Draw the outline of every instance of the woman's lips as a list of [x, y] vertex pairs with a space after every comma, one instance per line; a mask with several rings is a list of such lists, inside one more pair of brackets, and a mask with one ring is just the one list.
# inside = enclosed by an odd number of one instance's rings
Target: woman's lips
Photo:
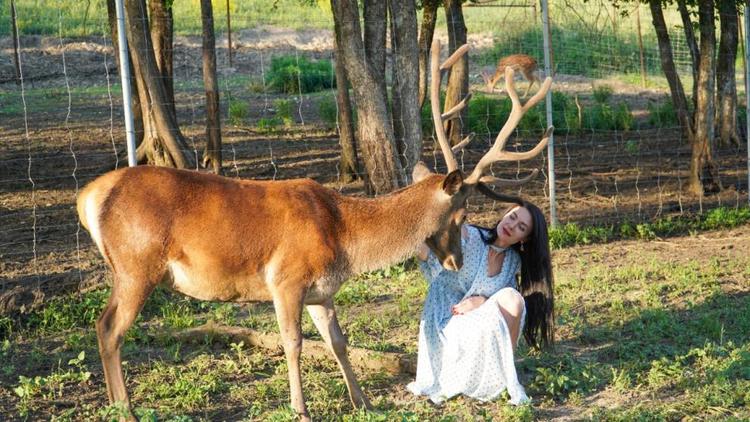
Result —
[[502, 227], [502, 231], [505, 236], [510, 236], [511, 233], [510, 232], [506, 227]]

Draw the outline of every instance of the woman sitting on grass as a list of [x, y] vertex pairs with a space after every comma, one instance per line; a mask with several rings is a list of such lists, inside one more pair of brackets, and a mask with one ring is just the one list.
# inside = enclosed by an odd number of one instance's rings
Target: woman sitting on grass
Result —
[[444, 269], [425, 244], [417, 251], [421, 269], [430, 284], [420, 324], [417, 374], [416, 379], [406, 387], [414, 394], [427, 396], [437, 404], [460, 393], [484, 401], [494, 400], [507, 388], [511, 403], [515, 405], [530, 401], [517, 378], [513, 355], [521, 331], [531, 347], [549, 346], [553, 343], [554, 317], [553, 278], [546, 222], [540, 208], [523, 200], [518, 205], [509, 209], [493, 229], [469, 225], [462, 226], [463, 267], [455, 273]]

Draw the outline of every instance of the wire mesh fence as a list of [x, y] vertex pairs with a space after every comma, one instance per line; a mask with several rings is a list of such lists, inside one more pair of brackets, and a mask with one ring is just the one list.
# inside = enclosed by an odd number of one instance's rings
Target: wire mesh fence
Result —
[[[85, 289], [103, 281], [102, 262], [76, 217], [75, 198], [84, 184], [105, 171], [126, 165], [121, 89], [104, 3], [60, 1], [42, 5], [32, 1], [16, 1], [22, 82], [16, 80], [12, 36], [0, 37], [0, 130], [3, 149], [0, 160], [0, 310], [33, 304], [49, 293]], [[668, 87], [661, 71], [657, 46], [648, 11], [629, 6], [626, 17], [607, 2], [566, 1], [550, 3], [553, 75], [557, 216], [561, 223], [604, 224], [651, 221], [669, 215], [699, 214], [716, 207], [742, 207], [748, 202], [746, 145], [715, 145], [723, 190], [697, 197], [685, 193], [691, 150], [670, 108]], [[291, 0], [274, 2], [229, 2], [233, 34], [230, 65], [225, 2], [215, 2], [218, 71], [220, 83], [224, 172], [229, 177], [272, 179], [309, 177], [348, 194], [363, 195], [362, 182], [343, 183], [338, 166], [340, 151], [336, 128], [337, 111], [333, 70], [333, 20], [324, 2], [308, 5]], [[488, 92], [479, 73], [493, 69], [498, 59], [511, 53], [526, 53], [543, 63], [541, 16], [535, 1], [490, 2], [494, 7], [464, 7], [464, 15], [469, 33], [471, 89], [475, 94], [464, 125], [478, 136], [459, 158], [464, 169], [471, 169], [496, 136], [508, 113], [506, 94]], [[200, 20], [196, 1], [175, 2], [174, 86], [178, 122], [194, 157], [200, 157], [205, 144], [205, 95], [202, 82]], [[494, 175], [513, 178], [538, 167], [544, 174], [516, 192], [549, 209], [546, 156], [528, 162], [493, 167]], [[507, 148], [524, 150], [537, 141], [546, 123], [542, 107], [527, 116]], [[681, 29], [670, 26], [677, 67], [686, 90], [692, 86], [691, 61]], [[469, 204], [475, 222], [490, 223], [504, 205], [476, 197]], [[423, 159], [441, 171], [444, 164], [432, 141], [429, 113], [423, 113], [425, 145]], [[316, 68], [317, 79], [311, 82], [298, 72], [296, 84], [281, 87], [275, 79], [282, 71], [275, 68]], [[11, 34], [10, 16], [5, 9], [0, 16], [0, 33]], [[447, 44], [446, 21], [440, 14], [435, 35]], [[737, 71], [737, 87], [744, 98], [742, 72]]]

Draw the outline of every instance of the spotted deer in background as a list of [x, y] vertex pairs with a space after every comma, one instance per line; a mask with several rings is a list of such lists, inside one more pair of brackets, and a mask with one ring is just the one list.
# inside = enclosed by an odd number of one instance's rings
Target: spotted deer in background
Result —
[[[515, 71], [519, 71], [529, 83], [523, 97], [526, 98], [531, 88], [535, 82], [540, 82], [536, 74], [537, 66], [536, 60], [531, 56], [524, 54], [514, 54], [501, 58], [498, 62], [494, 75], [490, 76], [488, 72], [482, 72], [482, 76], [490, 92], [494, 92], [494, 88], [500, 78], [504, 77], [506, 68], [510, 68]], [[499, 92], [503, 92], [502, 87]]]

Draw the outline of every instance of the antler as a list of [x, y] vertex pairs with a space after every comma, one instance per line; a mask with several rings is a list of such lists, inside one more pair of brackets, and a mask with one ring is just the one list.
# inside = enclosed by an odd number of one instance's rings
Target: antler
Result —
[[512, 103], [512, 110], [506, 122], [499, 133], [492, 147], [480, 160], [472, 172], [464, 181], [469, 184], [475, 184], [480, 182], [498, 185], [516, 185], [525, 183], [536, 175], [536, 171], [523, 179], [513, 180], [506, 180], [484, 175], [489, 169], [492, 163], [498, 161], [515, 161], [526, 160], [537, 156], [546, 146], [554, 128], [550, 126], [546, 131], [541, 141], [532, 149], [526, 152], [512, 152], [504, 151], [505, 144], [525, 113], [539, 102], [545, 96], [551, 85], [552, 77], [547, 77], [538, 92], [522, 106], [514, 85], [514, 70], [509, 65], [505, 70], [505, 86]]
[[440, 72], [451, 67], [465, 54], [469, 47], [468, 45], [464, 45], [459, 48], [441, 65], [439, 65], [440, 48], [441, 48], [438, 38], [433, 40], [431, 54], [431, 77], [430, 100], [432, 115], [437, 139], [446, 161], [447, 171], [450, 172], [459, 168], [454, 153], [460, 151], [470, 140], [473, 134], [468, 136], [458, 144], [452, 148], [448, 140], [443, 123], [447, 119], [455, 117], [467, 104], [472, 95], [469, 94], [461, 101], [444, 114], [441, 114], [440, 96], [441, 74]]

